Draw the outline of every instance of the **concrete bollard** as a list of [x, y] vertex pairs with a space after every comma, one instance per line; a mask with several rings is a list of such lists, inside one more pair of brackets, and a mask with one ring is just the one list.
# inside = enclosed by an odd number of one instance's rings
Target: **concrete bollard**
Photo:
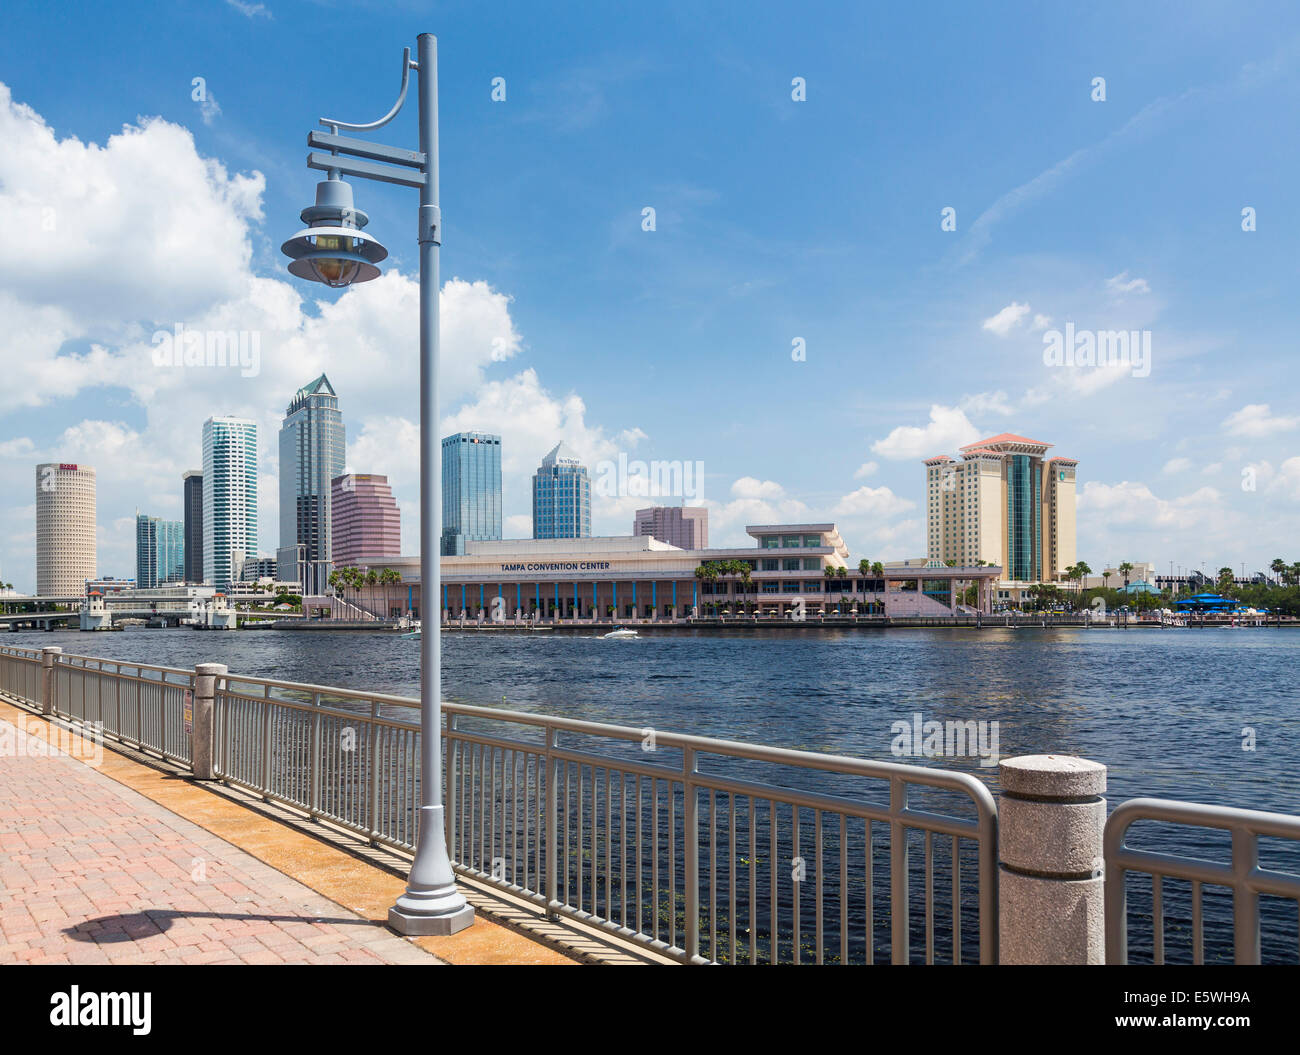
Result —
[[42, 647], [41, 653], [42, 675], [42, 713], [46, 715], [52, 715], [56, 713], [56, 693], [57, 689], [55, 673], [55, 665], [58, 657], [63, 651], [60, 646]]
[[1106, 818], [1106, 765], [1067, 755], [1035, 755], [1004, 759], [999, 764], [1002, 793], [999, 798], [999, 961], [1004, 964], [1103, 964], [1105, 960], [1104, 922], [1103, 835]]
[[228, 673], [227, 665], [216, 663], [201, 663], [195, 665], [195, 682], [191, 739], [191, 766], [195, 780], [215, 780], [214, 752], [215, 748], [215, 693], [218, 680]]

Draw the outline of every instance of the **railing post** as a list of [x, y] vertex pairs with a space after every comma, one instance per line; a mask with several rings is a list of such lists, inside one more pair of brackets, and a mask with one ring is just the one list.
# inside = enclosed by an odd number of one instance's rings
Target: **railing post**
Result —
[[555, 910], [558, 906], [557, 847], [558, 817], [558, 767], [560, 762], [551, 755], [555, 745], [556, 730], [549, 725], [545, 727], [546, 789], [547, 801], [546, 830], [546, 886], [548, 918], [555, 918]]
[[[693, 780], [698, 766], [694, 747], [684, 747], [683, 752], [684, 827], [685, 907], [685, 950], [688, 962], [694, 962], [699, 956], [699, 838], [698, 794]], [[710, 927], [714, 926], [714, 921], [710, 919]], [[798, 905], [795, 909], [797, 919]]]
[[263, 685], [262, 732], [261, 748], [262, 752], [261, 772], [262, 778], [261, 785], [262, 797], [264, 801], [269, 801], [272, 788], [272, 715], [270, 691], [270, 685]]
[[[890, 845], [891, 965], [908, 965], [910, 961], [910, 906], [907, 831], [902, 821], [902, 814], [907, 808], [907, 785], [901, 777], [894, 776], [890, 781]], [[871, 838], [871, 825], [867, 824], [867, 837]]]
[[1106, 765], [1067, 755], [1034, 755], [1001, 760], [999, 766], [1002, 791], [999, 803], [999, 962], [1003, 964], [1101, 964], [1105, 962], [1103, 836], [1106, 818]]
[[42, 713], [46, 715], [54, 715], [57, 711], [56, 698], [57, 686], [55, 669], [58, 655], [62, 653], [62, 647], [44, 647], [41, 651], [42, 679]]
[[310, 735], [309, 786], [310, 816], [315, 820], [321, 808], [321, 789], [322, 785], [320, 694], [314, 692], [312, 701], [313, 709], [311, 716]]
[[223, 679], [228, 670], [227, 665], [216, 663], [199, 663], [195, 667], [193, 710], [190, 749], [191, 765], [194, 778], [200, 780], [215, 780], [215, 696], [219, 680]]
[[451, 714], [446, 717], [447, 728], [444, 737], [445, 763], [445, 780], [444, 797], [446, 805], [445, 814], [445, 838], [449, 857], [454, 866], [459, 860], [456, 846], [459, 772], [458, 765], [459, 751], [455, 735], [457, 728], [457, 715]]
[[371, 700], [371, 718], [368, 739], [367, 755], [369, 766], [369, 784], [370, 808], [369, 812], [370, 830], [370, 843], [376, 845], [379, 831], [380, 817], [380, 773], [378, 761], [379, 741], [379, 705], [377, 700]]

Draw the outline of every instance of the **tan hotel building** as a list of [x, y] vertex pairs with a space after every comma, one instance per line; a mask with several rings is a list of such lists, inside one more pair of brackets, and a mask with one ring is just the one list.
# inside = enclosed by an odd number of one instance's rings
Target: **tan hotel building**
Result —
[[[763, 614], [785, 615], [802, 608], [809, 616], [842, 604], [875, 604], [875, 611], [890, 615], [951, 615], [955, 608], [959, 584], [979, 583], [979, 608], [989, 611], [992, 584], [1002, 569], [927, 567], [919, 580], [917, 567], [885, 569], [880, 578], [860, 575], [834, 523], [748, 526], [754, 546], [728, 549], [683, 549], [646, 536], [466, 541], [466, 554], [442, 557], [442, 606], [447, 619], [490, 617], [495, 597], [502, 597], [503, 617], [575, 618], [676, 619], [705, 614], [709, 605], [737, 605], [745, 600]], [[348, 594], [348, 598], [384, 618], [419, 613], [419, 557], [405, 557], [370, 562], [375, 569], [391, 567], [404, 577], [402, 583]], [[746, 594], [740, 576], [729, 575], [701, 583], [695, 572], [705, 561], [742, 560], [750, 566], [751, 580]], [[827, 585], [826, 567], [848, 567], [844, 588]]]
[[1062, 457], [1045, 457], [1051, 445], [1006, 432], [961, 448], [959, 461], [943, 454], [926, 460], [928, 554], [931, 559], [970, 565], [980, 560], [1005, 568], [1002, 584], [1020, 584], [1058, 581], [1076, 560], [1076, 495], [1077, 461]]

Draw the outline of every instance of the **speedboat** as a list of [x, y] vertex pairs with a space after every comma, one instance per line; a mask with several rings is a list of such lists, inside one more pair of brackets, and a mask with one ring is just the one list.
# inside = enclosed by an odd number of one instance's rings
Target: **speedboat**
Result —
[[616, 626], [612, 631], [602, 636], [606, 639], [634, 639], [640, 637], [636, 630]]

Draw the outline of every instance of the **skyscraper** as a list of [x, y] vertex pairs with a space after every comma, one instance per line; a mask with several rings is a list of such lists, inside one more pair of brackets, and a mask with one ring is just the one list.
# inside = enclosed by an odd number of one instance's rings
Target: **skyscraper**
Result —
[[96, 475], [93, 467], [69, 463], [45, 463], [36, 466], [36, 535], [37, 591], [38, 595], [83, 596], [86, 580], [96, 578]]
[[656, 506], [636, 511], [634, 517], [633, 536], [650, 536], [668, 544], [691, 550], [708, 549], [708, 507], [666, 506]]
[[184, 581], [192, 583], [202, 583], [204, 578], [203, 560], [203, 475], [201, 470], [191, 470], [183, 473], [184, 489], [183, 504], [184, 508], [183, 521]]
[[139, 588], [152, 588], [164, 583], [181, 582], [184, 578], [185, 557], [184, 550], [184, 525], [182, 521], [170, 521], [141, 514], [136, 510], [136, 583]]
[[332, 480], [332, 530], [333, 562], [338, 566], [354, 566], [371, 560], [396, 557], [401, 555], [400, 512], [386, 476], [374, 474], [346, 474]]
[[533, 479], [533, 535], [534, 539], [590, 537], [591, 533], [591, 487], [587, 468], [560, 442], [543, 459]]
[[[325, 594], [331, 558], [331, 482], [345, 471], [345, 430], [336, 394], [324, 373], [298, 391], [289, 405], [279, 434], [280, 540], [277, 554], [279, 579], [302, 583], [307, 594]], [[306, 562], [305, 568], [298, 568], [298, 560]]]
[[203, 459], [203, 580], [224, 589], [237, 580], [244, 557], [257, 554], [257, 497], [258, 493], [257, 428], [254, 421], [229, 417], [214, 417], [204, 423], [202, 437]]
[[929, 557], [968, 566], [979, 560], [1003, 567], [1006, 581], [1045, 582], [1057, 580], [1077, 560], [1075, 513], [1077, 461], [1065, 457], [1044, 458], [1051, 445], [1006, 432], [961, 448], [961, 463], [943, 454], [926, 460]]
[[441, 553], [448, 556], [464, 554], [466, 540], [501, 540], [502, 525], [501, 437], [479, 432], [461, 432], [442, 438], [442, 483], [443, 499]]

